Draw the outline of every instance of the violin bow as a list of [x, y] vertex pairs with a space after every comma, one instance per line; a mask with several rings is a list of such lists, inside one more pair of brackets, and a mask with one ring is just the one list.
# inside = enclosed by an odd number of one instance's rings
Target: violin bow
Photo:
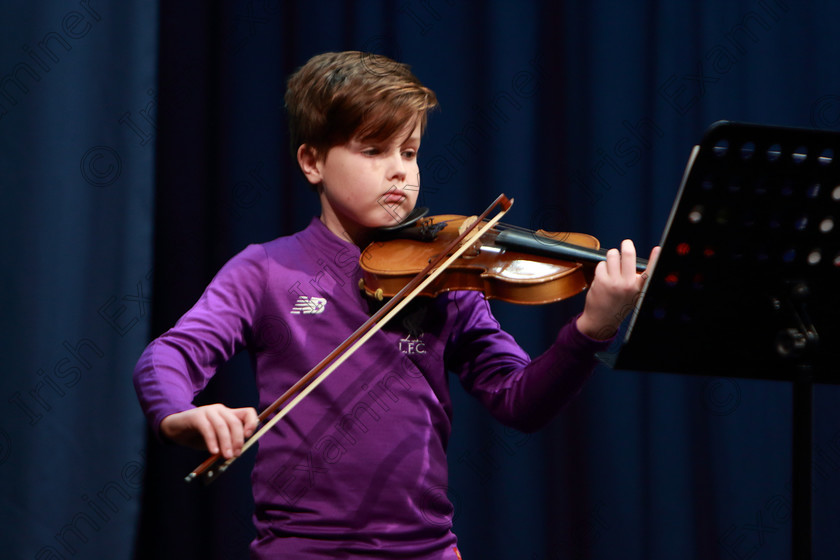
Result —
[[[418, 274], [342, 343], [263, 411], [258, 416], [259, 429], [245, 441], [240, 454], [225, 460], [220, 452], [209, 457], [185, 477], [186, 482], [191, 482], [200, 476], [209, 484], [225, 471], [237, 458], [241, 456], [321, 383], [371, 337], [383, 327], [457, 259], [479, 238], [496, 225], [514, 202], [502, 193], [489, 207]], [[488, 221], [488, 216], [500, 205], [500, 210]], [[283, 409], [279, 408], [292, 399]]]

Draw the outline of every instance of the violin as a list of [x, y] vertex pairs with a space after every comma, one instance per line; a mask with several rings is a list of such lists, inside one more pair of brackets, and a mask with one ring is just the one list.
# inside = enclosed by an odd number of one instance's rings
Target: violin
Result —
[[[389, 240], [373, 242], [360, 256], [365, 291], [373, 296], [387, 301], [362, 325], [341, 344], [257, 416], [261, 427], [243, 444], [242, 453], [246, 451], [371, 337], [399, 313], [415, 297], [435, 294], [449, 290], [482, 290], [487, 296], [520, 303], [537, 304], [567, 298], [587, 288], [596, 263], [606, 258], [606, 252], [600, 249], [598, 240], [586, 234], [549, 233], [495, 228], [514, 201], [502, 194], [479, 217], [441, 216], [416, 222], [417, 226], [389, 228]], [[185, 477], [190, 482], [201, 476], [208, 484], [224, 472], [237, 457], [225, 460], [220, 453], [211, 456]], [[639, 259], [637, 269], [644, 270], [646, 263]]]
[[[436, 280], [419, 295], [430, 296], [453, 290], [475, 290], [483, 292], [485, 297], [520, 304], [547, 304], [568, 298], [583, 292], [593, 280], [595, 264], [606, 259], [606, 252], [595, 237], [587, 234], [534, 231], [508, 226], [496, 226], [480, 237]], [[456, 215], [441, 215], [417, 220], [412, 226], [388, 231], [387, 239], [372, 242], [362, 253], [360, 259], [363, 276], [360, 286], [369, 296], [381, 301], [395, 294], [459, 236], [464, 225], [475, 219]], [[636, 268], [641, 272], [647, 268], [647, 259], [637, 259]]]

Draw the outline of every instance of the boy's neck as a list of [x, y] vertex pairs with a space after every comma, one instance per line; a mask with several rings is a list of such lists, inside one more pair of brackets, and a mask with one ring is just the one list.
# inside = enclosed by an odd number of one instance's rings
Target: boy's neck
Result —
[[319, 219], [327, 228], [333, 234], [343, 240], [356, 245], [363, 249], [369, 244], [373, 236], [372, 231], [368, 228], [346, 224], [336, 216], [327, 216], [323, 211]]

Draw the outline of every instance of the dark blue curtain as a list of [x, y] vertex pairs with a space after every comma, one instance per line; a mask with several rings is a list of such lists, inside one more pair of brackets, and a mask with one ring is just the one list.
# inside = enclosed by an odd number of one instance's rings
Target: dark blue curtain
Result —
[[2, 315], [0, 398], [0, 555], [9, 559], [92, 559], [132, 557], [146, 463], [144, 420], [138, 409], [129, 373], [148, 338], [152, 280], [153, 167], [156, 99], [157, 6], [143, 1], [108, 2], [51, 0], [38, 2], [3, 2], [0, 42], [0, 263], [0, 307]]
[[[4, 501], [2, 530], [15, 558], [129, 557], [137, 521], [136, 558], [245, 558], [251, 533], [247, 459], [210, 487], [186, 486], [181, 479], [205, 456], [141, 440], [143, 433], [128, 374], [144, 342], [167, 328], [192, 304], [220, 265], [246, 245], [298, 231], [318, 209], [289, 157], [282, 101], [286, 76], [317, 52], [348, 49], [375, 51], [406, 61], [440, 99], [421, 149], [422, 204], [439, 213], [478, 213], [501, 191], [517, 200], [505, 220], [529, 227], [592, 233], [608, 247], [629, 236], [644, 250], [659, 242], [689, 151], [710, 123], [722, 119], [837, 130], [840, 126], [840, 47], [834, 37], [840, 6], [828, 0], [509, 2], [281, 2], [266, 0], [161, 2], [158, 12], [139, 3], [73, 2], [6, 10], [0, 73], [0, 111], [4, 244], [3, 306], [6, 373], [0, 381], [7, 403], [0, 418], [0, 464]], [[466, 559], [791, 559], [791, 387], [785, 382], [616, 371], [599, 367], [583, 392], [546, 430], [529, 436], [503, 428], [454, 383], [455, 427], [450, 449], [451, 486], [460, 545]], [[823, 384], [815, 388], [814, 473], [814, 557], [827, 560], [840, 554], [834, 531], [840, 521], [840, 416], [836, 411], [837, 387]], [[534, 356], [543, 350], [561, 325], [581, 309], [582, 297], [541, 308], [493, 304], [500, 320]], [[254, 402], [252, 375], [246, 361], [234, 360], [202, 398], [238, 405]], [[157, 162], [153, 203], [151, 154]]]

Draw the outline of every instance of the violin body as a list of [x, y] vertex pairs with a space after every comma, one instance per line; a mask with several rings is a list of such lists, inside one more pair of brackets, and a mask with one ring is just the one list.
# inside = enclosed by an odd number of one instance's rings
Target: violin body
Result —
[[[502, 232], [493, 228], [470, 246], [465, 253], [430, 284], [420, 295], [433, 296], [443, 292], [455, 290], [479, 290], [487, 297], [520, 304], [543, 304], [562, 300], [578, 294], [587, 288], [595, 268], [589, 264], [510, 248], [497, 242]], [[424, 226], [435, 225], [440, 229], [432, 241], [398, 238], [371, 243], [361, 254], [360, 263], [363, 273], [362, 287], [369, 296], [379, 299], [393, 296], [459, 236], [461, 227], [468, 218], [454, 214], [428, 217]], [[599, 241], [591, 235], [576, 233], [554, 233], [541, 230], [527, 234], [541, 245], [552, 246], [556, 243], [592, 250], [599, 250]]]

